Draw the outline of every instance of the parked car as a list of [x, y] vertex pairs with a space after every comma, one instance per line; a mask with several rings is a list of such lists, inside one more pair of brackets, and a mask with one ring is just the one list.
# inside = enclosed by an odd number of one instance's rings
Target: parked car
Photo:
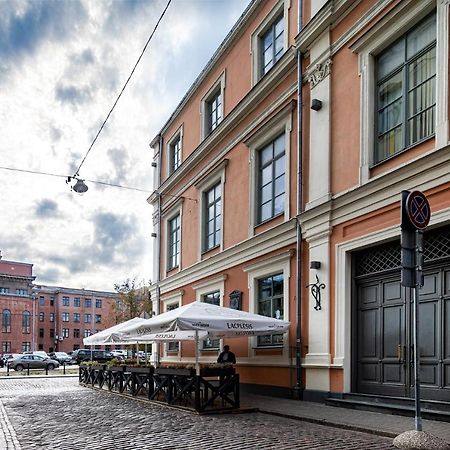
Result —
[[44, 351], [30, 351], [28, 352], [23, 352], [23, 354], [31, 354], [40, 356], [44, 358], [48, 358], [50, 356]]
[[9, 367], [17, 371], [21, 371], [28, 368], [33, 369], [46, 369], [51, 370], [55, 369], [59, 367], [59, 362], [48, 357], [45, 358], [39, 355], [29, 354], [25, 354], [17, 357], [13, 359], [8, 362]]
[[71, 364], [72, 362], [72, 357], [66, 353], [64, 352], [51, 352], [49, 355], [50, 358], [55, 360], [59, 362], [61, 364]]
[[5, 366], [8, 362], [17, 357], [21, 356], [21, 354], [11, 353], [4, 353], [2, 358]]
[[109, 361], [115, 357], [109, 351], [101, 350], [79, 349], [74, 351], [72, 355], [72, 359], [78, 364], [84, 361], [88, 361], [92, 360], [100, 363]]
[[128, 357], [128, 353], [127, 350], [112, 350], [110, 353], [112, 354], [114, 358], [121, 359], [125, 359]]

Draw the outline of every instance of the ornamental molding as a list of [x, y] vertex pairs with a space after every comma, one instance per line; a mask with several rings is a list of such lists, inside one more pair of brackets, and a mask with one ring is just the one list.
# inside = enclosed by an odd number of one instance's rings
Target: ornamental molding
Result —
[[308, 80], [311, 85], [311, 89], [313, 88], [327, 77], [331, 72], [331, 66], [332, 62], [331, 59], [327, 59], [324, 63], [317, 63], [308, 76]]

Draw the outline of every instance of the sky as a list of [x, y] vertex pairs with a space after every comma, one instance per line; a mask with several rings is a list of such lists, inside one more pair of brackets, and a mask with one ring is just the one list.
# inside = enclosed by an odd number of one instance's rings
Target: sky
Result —
[[[158, 133], [191, 85], [247, 6], [250, 0], [173, 0], [126, 89], [80, 170], [80, 178], [137, 188], [148, 192], [106, 186], [87, 182], [89, 190], [81, 195], [73, 192], [64, 177], [74, 174], [127, 79], [168, 0], [0, 0], [0, 168], [0, 249], [4, 260], [32, 263], [37, 284], [110, 291], [127, 279], [148, 283], [152, 276], [152, 208], [146, 201], [153, 189], [150, 142]], [[48, 173], [60, 176], [47, 176], [9, 170], [5, 168]]]

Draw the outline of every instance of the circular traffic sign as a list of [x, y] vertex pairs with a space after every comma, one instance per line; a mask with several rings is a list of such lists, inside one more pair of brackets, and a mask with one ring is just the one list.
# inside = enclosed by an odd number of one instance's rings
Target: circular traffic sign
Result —
[[406, 200], [406, 211], [410, 220], [411, 224], [416, 228], [420, 230], [425, 229], [428, 225], [430, 220], [431, 214], [431, 209], [427, 198], [422, 192], [418, 191], [412, 191], [408, 196]]

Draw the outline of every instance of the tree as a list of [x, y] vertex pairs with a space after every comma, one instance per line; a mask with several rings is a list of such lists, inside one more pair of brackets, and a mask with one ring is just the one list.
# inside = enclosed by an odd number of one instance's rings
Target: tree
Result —
[[131, 280], [127, 279], [120, 284], [115, 284], [114, 288], [118, 295], [118, 298], [114, 307], [115, 319], [116, 323], [120, 323], [135, 317], [139, 317], [148, 318], [152, 316], [152, 307], [151, 294], [149, 289], [150, 281], [147, 285], [144, 281], [137, 283], [135, 278]]

